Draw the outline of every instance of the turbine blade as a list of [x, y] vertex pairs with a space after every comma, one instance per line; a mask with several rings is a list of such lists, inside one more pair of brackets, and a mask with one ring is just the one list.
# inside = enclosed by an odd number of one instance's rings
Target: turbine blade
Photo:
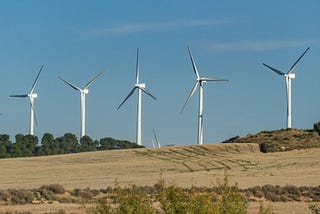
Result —
[[12, 97], [25, 98], [29, 96], [27, 95], [10, 95], [10, 97]]
[[136, 63], [136, 84], [139, 84], [139, 48], [137, 48], [137, 52]]
[[202, 78], [199, 80], [206, 81], [229, 81], [229, 80], [217, 78]]
[[199, 83], [197, 80], [196, 82], [187, 99], [181, 111], [180, 112], [181, 115], [184, 110], [190, 99], [193, 95]]
[[289, 71], [288, 70], [288, 74], [292, 72], [297, 64], [306, 53], [310, 48], [309, 46], [303, 53], [296, 61], [291, 67]]
[[75, 85], [70, 82], [68, 82], [68, 81], [63, 79], [62, 77], [58, 76], [58, 78], [67, 84], [71, 87], [76, 90], [81, 91], [81, 87], [80, 89], [79, 87]]
[[191, 60], [194, 72], [196, 75], [198, 80], [200, 77], [195, 63], [190, 49], [188, 45], [187, 49], [188, 48], [189, 55]]
[[135, 86], [130, 92], [128, 95], [118, 107], [117, 110], [121, 109], [120, 108], [126, 101], [134, 92], [136, 88]]
[[148, 95], [155, 100], [157, 100], [157, 98], [155, 97], [149, 92], [144, 88], [139, 87], [142, 91]]
[[33, 84], [29, 94], [32, 94], [38, 81], [38, 79], [40, 74], [43, 69], [44, 65], [42, 65], [39, 71]]
[[268, 65], [263, 63], [263, 65], [275, 72], [279, 74], [279, 75], [283, 75], [286, 73], [283, 73], [283, 72]]
[[156, 133], [154, 129], [153, 128], [153, 133], [157, 144], [158, 146], [158, 148], [160, 148], [160, 144], [156, 135]]
[[104, 72], [101, 72], [98, 74], [86, 84], [84, 89], [87, 89], [97, 78], [101, 76]]

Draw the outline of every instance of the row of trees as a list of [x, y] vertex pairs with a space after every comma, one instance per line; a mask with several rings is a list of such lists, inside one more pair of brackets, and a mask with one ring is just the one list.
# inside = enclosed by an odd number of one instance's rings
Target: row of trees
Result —
[[42, 138], [40, 144], [37, 136], [17, 134], [15, 137], [15, 141], [13, 144], [10, 140], [9, 135], [5, 134], [0, 134], [0, 158], [7, 158], [39, 156], [65, 154], [83, 152], [102, 150], [120, 149], [135, 148], [139, 148], [144, 147], [131, 142], [123, 140], [117, 140], [109, 137], [103, 138], [99, 140], [92, 140], [89, 136], [85, 136], [81, 138], [79, 144], [76, 135], [69, 133], [64, 134], [64, 136], [56, 138], [50, 133], [45, 133]]

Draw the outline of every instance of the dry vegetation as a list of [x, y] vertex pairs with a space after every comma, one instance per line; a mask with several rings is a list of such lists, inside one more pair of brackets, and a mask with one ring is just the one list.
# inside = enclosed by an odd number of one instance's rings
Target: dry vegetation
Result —
[[261, 152], [276, 152], [289, 151], [297, 149], [320, 148], [320, 135], [316, 131], [312, 130], [288, 129], [281, 129], [283, 130], [269, 131], [263, 131], [257, 134], [253, 135], [248, 135], [244, 137], [240, 137], [238, 136], [225, 141], [223, 143], [256, 143], [260, 145]]
[[[152, 186], [158, 182], [161, 174], [168, 185], [175, 185], [181, 187], [212, 187], [218, 179], [222, 180], [226, 171], [231, 184], [237, 183], [240, 188], [252, 191], [245, 193], [248, 197], [254, 198], [258, 202], [251, 202], [249, 208], [250, 213], [259, 208], [259, 202], [270, 203], [264, 201], [293, 201], [284, 203], [278, 202], [272, 205], [275, 211], [279, 211], [283, 213], [287, 210], [293, 209], [293, 213], [301, 213], [310, 212], [308, 202], [314, 199], [301, 194], [307, 190], [300, 188], [319, 187], [320, 167], [320, 149], [303, 149], [283, 152], [269, 153], [261, 153], [259, 143], [233, 143], [229, 144], [216, 144], [170, 147], [166, 147], [159, 149], [139, 149], [95, 152], [44, 157], [5, 159], [0, 159], [0, 189], [4, 190], [11, 189], [38, 189], [45, 184], [59, 184], [69, 191], [79, 188], [83, 190], [87, 188], [99, 190], [114, 186], [116, 180], [122, 187], [134, 184], [138, 186]], [[277, 192], [282, 194], [271, 195], [260, 197], [254, 194], [260, 194], [264, 185], [264, 189], [269, 188], [273, 192]], [[285, 193], [283, 188], [287, 188], [287, 192], [294, 192], [294, 187], [298, 187], [300, 196], [300, 200], [290, 199], [298, 196]], [[79, 205], [75, 213], [84, 213], [85, 209]], [[0, 206], [0, 213], [12, 208]], [[68, 211], [65, 203], [63, 208], [55, 208]], [[292, 202], [301, 200], [305, 202]], [[58, 207], [57, 203], [52, 205]], [[296, 206], [300, 208], [292, 208]]]

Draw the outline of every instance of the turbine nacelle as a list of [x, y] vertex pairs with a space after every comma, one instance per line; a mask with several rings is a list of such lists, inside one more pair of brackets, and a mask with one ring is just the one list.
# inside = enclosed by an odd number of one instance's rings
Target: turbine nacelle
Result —
[[138, 83], [140, 84], [135, 84], [135, 87], [143, 89], [147, 88], [146, 87], [145, 83]]
[[81, 93], [84, 94], [88, 94], [89, 92], [89, 90], [88, 89], [85, 89], [81, 90]]
[[290, 79], [295, 79], [295, 74], [293, 73], [287, 73], [289, 74], [284, 74], [284, 76], [289, 78]]
[[31, 93], [33, 94], [28, 94], [28, 97], [31, 98], [37, 98], [39, 96], [35, 93]]

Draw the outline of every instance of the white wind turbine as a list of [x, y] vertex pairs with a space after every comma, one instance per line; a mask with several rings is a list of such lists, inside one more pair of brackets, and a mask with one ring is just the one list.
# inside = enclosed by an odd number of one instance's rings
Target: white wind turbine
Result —
[[142, 145], [141, 132], [141, 100], [142, 92], [143, 92], [155, 100], [157, 100], [151, 93], [146, 90], [146, 87], [144, 83], [140, 83], [139, 80], [139, 48], [137, 48], [136, 68], [136, 82], [133, 88], [128, 95], [118, 107], [117, 110], [121, 109], [120, 108], [126, 101], [132, 95], [137, 88], [138, 90], [138, 95], [137, 114], [137, 118], [136, 137], [136, 142], [138, 145]]
[[295, 74], [291, 72], [295, 69], [295, 68], [297, 64], [306, 53], [309, 49], [311, 47], [308, 47], [303, 53], [295, 62], [290, 68], [288, 72], [286, 73], [283, 72], [268, 65], [263, 63], [263, 65], [280, 75], [285, 77], [286, 88], [287, 102], [287, 128], [291, 128], [292, 127], [291, 112], [291, 79], [293, 79], [295, 78]]
[[195, 63], [193, 58], [189, 47], [188, 46], [188, 50], [190, 58], [192, 63], [193, 69], [197, 79], [196, 78], [196, 82], [187, 99], [180, 113], [181, 114], [184, 110], [190, 99], [196, 90], [199, 84], [199, 104], [198, 123], [198, 144], [201, 145], [203, 144], [203, 84], [208, 81], [229, 81], [224, 79], [212, 78], [200, 77]]
[[58, 78], [60, 79], [74, 89], [80, 92], [80, 111], [81, 129], [81, 139], [84, 135], [85, 137], [85, 99], [86, 93], [87, 95], [89, 91], [88, 89], [91, 84], [101, 75], [105, 72], [101, 72], [98, 74], [86, 84], [84, 88], [82, 89], [74, 84], [68, 81], [63, 79], [63, 78], [59, 76]]
[[28, 96], [30, 103], [30, 126], [29, 133], [30, 135], [34, 135], [34, 120], [37, 124], [36, 116], [35, 118], [34, 102], [34, 98], [37, 98], [37, 94], [35, 93], [33, 93], [39, 78], [39, 76], [41, 72], [43, 69], [44, 65], [42, 65], [38, 73], [30, 91], [28, 94], [18, 95], [10, 95], [10, 97], [27, 98]]

